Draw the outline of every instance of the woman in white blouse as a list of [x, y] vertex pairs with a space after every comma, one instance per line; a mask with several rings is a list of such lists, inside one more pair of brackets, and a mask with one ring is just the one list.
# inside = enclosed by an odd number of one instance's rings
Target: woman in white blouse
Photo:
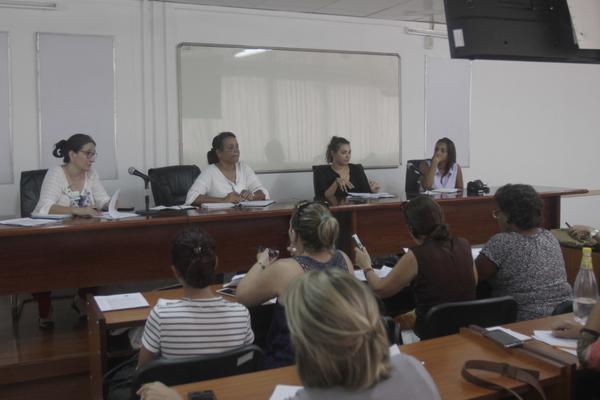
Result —
[[91, 168], [96, 157], [95, 142], [90, 136], [78, 133], [73, 135], [67, 140], [61, 140], [56, 144], [52, 154], [56, 157], [63, 158], [64, 164], [49, 169], [43, 182], [39, 200], [34, 212], [40, 214], [72, 214], [78, 216], [90, 217], [99, 215], [97, 210], [102, 209], [109, 202], [110, 198], [101, 183], [98, 174]]
[[[70, 214], [83, 217], [91, 217], [99, 215], [97, 210], [101, 209], [111, 200], [101, 183], [98, 175], [91, 167], [97, 155], [94, 140], [88, 135], [78, 133], [73, 135], [68, 140], [62, 140], [55, 144], [55, 148], [52, 153], [55, 157], [63, 159], [64, 164], [49, 169], [43, 181], [39, 200], [33, 213], [44, 214]], [[31, 293], [38, 303], [39, 327], [45, 329], [53, 326], [50, 292]], [[89, 289], [79, 289], [79, 295], [74, 298], [72, 306], [81, 317], [85, 316], [85, 296]]]
[[231, 132], [221, 132], [212, 140], [212, 148], [207, 154], [209, 166], [198, 177], [188, 192], [185, 204], [201, 205], [202, 203], [221, 202], [231, 202], [236, 203], [247, 200], [263, 200], [269, 198], [268, 191], [264, 188], [254, 172], [249, 166], [239, 161], [240, 153], [239, 146], [235, 135]]

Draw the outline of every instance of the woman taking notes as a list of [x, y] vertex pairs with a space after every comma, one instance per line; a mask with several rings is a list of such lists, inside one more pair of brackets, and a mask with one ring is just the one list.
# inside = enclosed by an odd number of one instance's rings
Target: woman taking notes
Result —
[[[440, 395], [432, 378], [422, 364], [412, 356], [400, 353], [390, 355], [388, 339], [379, 312], [377, 303], [369, 289], [351, 275], [333, 269], [322, 271], [311, 271], [291, 283], [283, 299], [292, 343], [296, 353], [295, 359], [297, 372], [303, 387], [291, 399], [304, 400], [339, 399], [343, 400], [366, 399], [378, 400], [397, 399], [430, 400], [440, 399]], [[143, 400], [164, 399], [182, 399], [178, 393], [158, 382], [143, 385], [138, 392]]]
[[[83, 217], [94, 217], [99, 215], [98, 211], [108, 203], [110, 199], [99, 178], [98, 174], [92, 169], [92, 165], [96, 158], [96, 144], [90, 136], [83, 134], [75, 134], [67, 140], [61, 140], [56, 144], [52, 154], [56, 157], [63, 158], [63, 165], [50, 168], [45, 177], [41, 189], [39, 201], [33, 212], [40, 214], [70, 214]], [[32, 294], [38, 303], [39, 327], [45, 329], [53, 326], [50, 292], [40, 292]], [[90, 290], [80, 289], [79, 295], [74, 298], [72, 306], [81, 316], [85, 316], [85, 295]]]
[[459, 189], [463, 189], [463, 179], [461, 167], [456, 162], [456, 149], [454, 144], [449, 138], [442, 138], [436, 142], [434, 154], [431, 160], [422, 161], [419, 166], [419, 169], [422, 174], [420, 181], [424, 189], [454, 188]]
[[70, 214], [78, 216], [90, 217], [98, 215], [98, 211], [108, 204], [110, 198], [101, 183], [98, 174], [91, 168], [97, 156], [95, 142], [90, 136], [78, 133], [73, 135], [67, 140], [61, 140], [56, 144], [52, 154], [58, 158], [63, 158], [63, 165], [50, 168], [45, 177], [41, 189], [39, 201], [33, 212], [39, 214]]
[[[338, 222], [324, 205], [314, 202], [301, 202], [295, 207], [290, 222], [289, 233], [291, 258], [277, 259], [269, 259], [268, 249], [257, 255], [257, 260], [237, 287], [237, 301], [249, 307], [261, 304], [275, 297], [280, 298], [292, 281], [310, 270], [338, 269], [349, 272], [353, 270], [352, 264], [347, 255], [341, 251], [334, 248], [339, 232]], [[266, 361], [267, 367], [275, 367], [293, 364], [293, 353], [289, 340], [284, 308], [278, 302], [275, 307], [273, 318], [266, 342]]]
[[315, 190], [315, 198], [330, 198], [346, 196], [348, 192], [372, 193], [379, 191], [380, 188], [378, 183], [368, 179], [361, 164], [350, 164], [351, 154], [351, 149], [349, 141], [341, 137], [333, 136], [326, 150], [326, 160], [329, 164], [330, 168], [323, 168], [316, 171], [314, 176]]
[[188, 192], [186, 200], [186, 204], [200, 205], [204, 203], [227, 202], [237, 203], [248, 200], [264, 200], [269, 198], [268, 192], [262, 185], [253, 170], [245, 164], [239, 161], [240, 155], [239, 146], [235, 135], [231, 132], [222, 132], [212, 140], [212, 148], [207, 154], [209, 166], [200, 174]]

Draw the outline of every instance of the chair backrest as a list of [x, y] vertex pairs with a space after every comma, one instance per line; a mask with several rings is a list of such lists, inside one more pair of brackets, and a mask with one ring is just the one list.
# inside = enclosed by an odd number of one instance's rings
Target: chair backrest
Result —
[[330, 167], [327, 163], [326, 165], [314, 165], [312, 166], [313, 178], [313, 187], [315, 198], [317, 197], [317, 183], [315, 178], [319, 173], [321, 171], [327, 168], [331, 168]]
[[390, 345], [399, 344], [403, 344], [400, 325], [392, 318], [388, 316], [382, 316], [382, 321], [386, 330], [387, 335]]
[[29, 217], [35, 208], [39, 200], [42, 184], [48, 169], [40, 169], [38, 170], [22, 171], [20, 181], [20, 207], [21, 217]]
[[421, 175], [419, 172], [419, 166], [421, 162], [426, 160], [418, 159], [413, 160], [408, 160], [406, 164], [405, 190], [406, 193], [419, 193], [419, 187], [418, 182]]
[[200, 173], [200, 169], [195, 165], [178, 165], [176, 166], [169, 166], [158, 168], [149, 169], [148, 174], [151, 179], [151, 186], [154, 199], [155, 205], [171, 206], [184, 204], [188, 191]]
[[453, 302], [440, 304], [431, 308], [428, 312], [425, 318], [425, 332], [421, 332], [421, 339], [426, 339], [458, 333], [460, 328], [473, 324], [483, 327], [489, 327], [514, 322], [516, 321], [517, 313], [517, 302], [510, 296], [504, 296], [495, 298], [458, 302]]
[[557, 315], [562, 314], [569, 313], [573, 312], [573, 301], [571, 300], [565, 300], [557, 305], [554, 309], [552, 313], [552, 315]]
[[135, 392], [145, 383], [159, 381], [168, 386], [176, 385], [229, 376], [258, 371], [264, 367], [264, 355], [261, 349], [255, 345], [247, 345], [222, 353], [211, 355], [177, 359], [156, 359], [137, 371], [133, 378], [131, 399], [139, 399]]

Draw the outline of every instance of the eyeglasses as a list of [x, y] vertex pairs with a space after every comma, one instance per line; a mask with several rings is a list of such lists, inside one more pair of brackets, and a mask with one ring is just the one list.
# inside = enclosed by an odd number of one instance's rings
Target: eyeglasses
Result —
[[500, 215], [501, 211], [500, 209], [496, 209], [492, 211], [492, 215], [494, 219], [498, 219], [499, 217], [499, 213]]
[[90, 160], [95, 159], [98, 155], [98, 153], [94, 151], [80, 151], [80, 153], [84, 154], [88, 160]]

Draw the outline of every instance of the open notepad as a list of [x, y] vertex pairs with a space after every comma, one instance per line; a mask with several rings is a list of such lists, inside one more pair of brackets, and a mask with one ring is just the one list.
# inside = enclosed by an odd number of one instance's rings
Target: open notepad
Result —
[[395, 195], [383, 192], [377, 193], [364, 193], [352, 192], [348, 192], [348, 196], [351, 198], [371, 199], [386, 198], [391, 198], [395, 197]]
[[203, 203], [200, 208], [212, 210], [219, 209], [225, 209], [237, 207], [265, 207], [269, 205], [274, 203], [276, 201], [270, 200], [256, 200], [252, 201], [245, 201], [238, 203], [225, 202], [221, 203]]
[[138, 292], [134, 293], [130, 293], [106, 296], [93, 296], [96, 302], [101, 311], [112, 311], [117, 310], [139, 308], [148, 307], [149, 304], [141, 293]]

